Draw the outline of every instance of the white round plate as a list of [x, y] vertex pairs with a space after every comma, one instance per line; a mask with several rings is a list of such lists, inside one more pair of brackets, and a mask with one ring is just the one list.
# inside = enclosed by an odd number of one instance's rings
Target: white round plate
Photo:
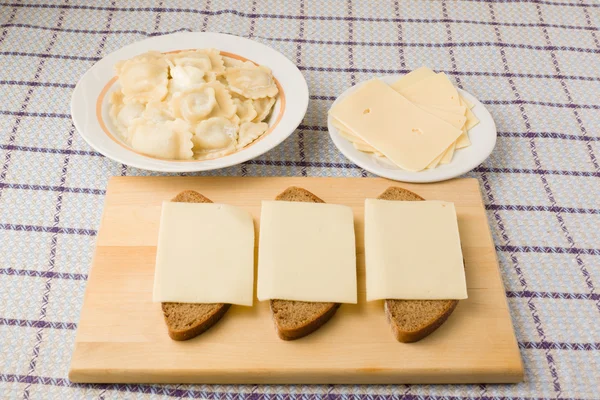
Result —
[[[268, 151], [282, 142], [298, 127], [306, 112], [309, 99], [308, 87], [302, 74], [292, 62], [280, 53], [260, 43], [248, 39], [226, 34], [193, 32], [167, 35], [150, 38], [124, 47], [106, 56], [87, 71], [77, 84], [72, 96], [71, 105], [71, 112], [75, 127], [86, 142], [100, 153], [118, 162], [142, 169], [165, 172], [187, 172], [213, 170], [238, 164], [256, 157]], [[114, 66], [117, 62], [151, 50], [166, 52], [200, 48], [214, 48], [231, 56], [252, 61], [270, 68], [279, 85], [280, 92], [269, 121], [270, 128], [267, 133], [250, 145], [232, 154], [212, 160], [191, 160], [179, 161], [154, 158], [136, 152], [120, 140], [115, 128], [110, 121], [108, 100], [111, 92], [118, 89], [115, 79]]]
[[[374, 155], [357, 150], [350, 141], [340, 136], [338, 131], [331, 123], [331, 116], [328, 117], [328, 131], [335, 145], [351, 162], [376, 175], [390, 179], [399, 181], [421, 183], [442, 181], [456, 177], [470, 171], [484, 161], [491, 153], [495, 146], [497, 135], [496, 127], [492, 117], [484, 105], [473, 96], [464, 90], [458, 89], [459, 94], [475, 105], [471, 110], [479, 120], [479, 124], [469, 131], [471, 146], [456, 151], [451, 162], [432, 169], [415, 172], [401, 169], [386, 159], [381, 159]], [[364, 81], [350, 88], [341, 94], [333, 103], [332, 107], [364, 83]], [[399, 79], [400, 75], [377, 78], [389, 84]]]

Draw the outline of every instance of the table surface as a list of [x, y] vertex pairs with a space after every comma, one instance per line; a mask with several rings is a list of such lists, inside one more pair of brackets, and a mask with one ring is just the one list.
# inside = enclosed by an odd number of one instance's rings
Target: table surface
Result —
[[[468, 397], [597, 398], [600, 381], [600, 131], [600, 54], [600, 3], [591, 0], [457, 1], [300, 1], [280, 6], [278, 1], [231, 2], [212, 0], [204, 2], [120, 1], [91, 2], [42, 0], [33, 2], [0, 3], [0, 246], [0, 398], [121, 398], [150, 399], [175, 398], [246, 399], [323, 398], [382, 399], [394, 396]], [[404, 73], [423, 65], [445, 72], [459, 85], [480, 99], [495, 117], [499, 136], [496, 149], [489, 159], [467, 175], [480, 181], [514, 323], [525, 366], [525, 382], [516, 385], [400, 386], [76, 385], [68, 382], [67, 373], [107, 182], [109, 176], [150, 174], [109, 161], [89, 148], [74, 129], [70, 117], [70, 95], [77, 81], [99, 58], [127, 44], [158, 34], [197, 30], [219, 31], [252, 38], [280, 51], [297, 64], [308, 81], [312, 98], [304, 121], [289, 139], [262, 157], [238, 166], [203, 175], [270, 176], [369, 176], [348, 161], [334, 147], [326, 131], [326, 111], [337, 95], [353, 84], [377, 75]]]

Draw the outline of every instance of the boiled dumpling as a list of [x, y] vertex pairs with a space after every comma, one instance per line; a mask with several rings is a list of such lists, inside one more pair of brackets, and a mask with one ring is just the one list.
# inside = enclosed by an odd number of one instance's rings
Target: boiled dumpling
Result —
[[243, 100], [243, 101], [238, 98], [233, 98], [232, 100], [236, 107], [236, 114], [239, 119], [239, 122], [243, 123], [244, 122], [249, 122], [253, 120], [257, 116], [257, 112], [254, 108], [252, 100]]
[[279, 93], [270, 69], [264, 66], [248, 65], [250, 63], [246, 63], [241, 67], [228, 69], [224, 74], [229, 84], [231, 90], [242, 95], [247, 98], [255, 99], [274, 96]]
[[225, 71], [225, 68], [223, 60], [218, 50], [212, 49], [199, 49], [197, 50], [191, 50], [170, 54], [168, 57], [170, 62], [176, 66], [192, 66], [204, 71], [207, 78], [206, 80], [214, 80], [215, 75]]
[[176, 119], [174, 114], [169, 107], [168, 103], [164, 102], [149, 102], [146, 106], [145, 110], [142, 115], [143, 118], [149, 121], [162, 122]]
[[145, 107], [142, 103], [134, 103], [124, 104], [123, 99], [124, 95], [120, 92], [113, 92], [109, 100], [109, 104], [111, 104], [109, 113], [111, 120], [125, 140], [129, 141], [128, 129], [134, 119], [142, 117]]
[[233, 117], [236, 113], [236, 107], [232, 100], [230, 93], [224, 85], [217, 81], [213, 81], [204, 85], [207, 87], [213, 88], [215, 92], [216, 104], [209, 116], [210, 117], [224, 117], [229, 119]]
[[202, 121], [196, 126], [192, 140], [194, 144], [194, 151], [201, 156], [211, 152], [223, 149], [234, 148], [237, 140], [237, 127], [233, 122], [226, 118], [222, 117], [214, 117]]
[[160, 122], [148, 121], [144, 119], [135, 119], [129, 129], [132, 148], [146, 155], [167, 159], [175, 159], [179, 160], [190, 159], [193, 157], [193, 147], [192, 136], [189, 123], [181, 119], [173, 121]]
[[136, 56], [131, 59], [117, 63], [116, 67], [116, 71], [124, 96], [123, 103], [146, 103], [150, 101], [160, 101], [167, 95], [168, 71], [168, 65], [164, 56], [158, 52], [149, 52]]
[[169, 92], [172, 93], [184, 90], [192, 86], [206, 83], [205, 82], [204, 77], [205, 73], [203, 70], [194, 66], [177, 66], [173, 65], [170, 69], [170, 73], [172, 78], [169, 82]]
[[264, 121], [269, 114], [276, 100], [272, 97], [267, 97], [265, 98], [257, 99], [253, 100], [253, 106], [257, 113], [257, 116], [251, 122], [260, 122]]
[[242, 66], [244, 62], [241, 60], [236, 59], [231, 57], [226, 56], [222, 56], [222, 59], [224, 63], [224, 66], [227, 68], [241, 67]]
[[206, 84], [190, 88], [182, 92], [175, 93], [170, 101], [171, 108], [176, 116], [182, 118], [191, 123], [194, 124], [205, 118], [217, 107], [216, 90], [211, 86]]
[[238, 149], [246, 146], [251, 143], [266, 132], [269, 126], [268, 124], [263, 122], [257, 123], [250, 122], [246, 122], [241, 124], [239, 134], [237, 146]]

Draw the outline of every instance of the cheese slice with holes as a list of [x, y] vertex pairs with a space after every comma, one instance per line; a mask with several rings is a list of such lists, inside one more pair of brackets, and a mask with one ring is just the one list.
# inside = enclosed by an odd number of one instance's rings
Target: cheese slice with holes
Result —
[[416, 106], [385, 83], [377, 79], [372, 79], [364, 84], [329, 110], [330, 115], [335, 118], [348, 128], [353, 133], [382, 153], [395, 164], [406, 170], [413, 171], [419, 171], [425, 169], [433, 160], [443, 152], [462, 134], [462, 130], [457, 128]]
[[392, 201], [368, 199], [365, 202], [365, 252], [367, 301], [385, 299], [428, 300], [451, 299], [463, 299], [468, 298], [456, 211], [453, 203], [440, 201]]

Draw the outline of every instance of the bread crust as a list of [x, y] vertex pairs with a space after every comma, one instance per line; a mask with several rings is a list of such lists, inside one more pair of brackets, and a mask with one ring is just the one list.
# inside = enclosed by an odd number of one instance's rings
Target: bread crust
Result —
[[[384, 302], [384, 308], [386, 316], [395, 337], [399, 342], [408, 343], [419, 341], [432, 333], [444, 323], [452, 313], [458, 304], [458, 300], [404, 300], [386, 299]], [[443, 311], [437, 315], [432, 315], [430, 320], [425, 324], [414, 330], [406, 330], [401, 327], [401, 321], [393, 316], [392, 308], [400, 308], [405, 304], [409, 303], [418, 304], [435, 303], [442, 307]], [[384, 200], [417, 201], [426, 200], [417, 194], [405, 189], [398, 187], [389, 187], [377, 198]]]
[[[341, 303], [321, 303], [293, 301], [275, 299], [270, 301], [271, 312], [278, 336], [283, 340], [293, 340], [301, 338], [310, 334], [317, 330], [327, 322], [336, 312]], [[280, 308], [285, 307], [293, 309], [297, 308], [300, 313], [300, 308], [313, 307], [323, 308], [325, 304], [325, 309], [320, 312], [315, 311], [315, 316], [311, 319], [292, 328], [283, 327], [283, 323], [279, 318], [277, 311]], [[305, 189], [293, 186], [291, 186], [277, 196], [274, 200], [283, 201], [292, 201], [305, 202], [324, 203], [324, 201], [312, 193]]]
[[[200, 304], [182, 303], [166, 302], [161, 304], [164, 319], [168, 329], [168, 333], [170, 338], [177, 341], [185, 341], [193, 338], [208, 330], [220, 320], [231, 306], [231, 304], [221, 303], [206, 303]], [[212, 203], [212, 201], [196, 191], [186, 190], [175, 196], [171, 201], [176, 202], [199, 203]], [[199, 315], [182, 328], [177, 326], [182, 314], [191, 315]]]

